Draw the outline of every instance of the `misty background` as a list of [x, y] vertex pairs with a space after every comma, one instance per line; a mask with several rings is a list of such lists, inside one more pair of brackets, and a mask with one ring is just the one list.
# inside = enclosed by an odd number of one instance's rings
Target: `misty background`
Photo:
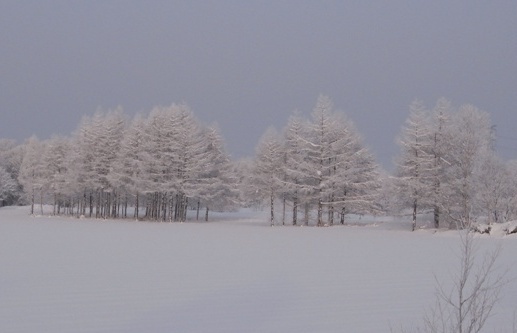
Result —
[[393, 157], [399, 152], [395, 140], [408, 114], [409, 104], [417, 97], [431, 109], [439, 97], [447, 97], [456, 107], [468, 103], [490, 113], [496, 128], [496, 150], [506, 159], [517, 158], [517, 1], [482, 2], [418, 1], [365, 2], [361, 1], [294, 1], [0, 1], [0, 138], [12, 138], [21, 141], [34, 134], [43, 139], [55, 134], [68, 135], [76, 129], [83, 115], [92, 115], [98, 108], [107, 109], [122, 106], [126, 114], [146, 113], [154, 106], [186, 102], [203, 123], [218, 123], [233, 158], [252, 156], [258, 140], [271, 124], [281, 129], [295, 108], [305, 115], [310, 114], [320, 92], [333, 98], [336, 109], [341, 110], [354, 122], [381, 165], [391, 170]]

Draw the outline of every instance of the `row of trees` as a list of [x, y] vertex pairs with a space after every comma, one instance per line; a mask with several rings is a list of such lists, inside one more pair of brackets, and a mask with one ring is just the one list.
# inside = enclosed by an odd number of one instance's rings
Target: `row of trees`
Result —
[[410, 107], [410, 113], [398, 141], [401, 151], [396, 161], [397, 167], [393, 185], [399, 208], [411, 208], [413, 219], [413, 230], [416, 226], [416, 217], [418, 213], [432, 211], [434, 216], [434, 225], [437, 229], [442, 224], [453, 226], [467, 227], [472, 221], [479, 217], [486, 217], [488, 224], [517, 218], [517, 165], [513, 162], [504, 163], [495, 151], [495, 131], [488, 114], [471, 105], [463, 105], [456, 109], [452, 107], [450, 102], [443, 98], [438, 100], [434, 108], [429, 110], [419, 101], [414, 101]]
[[318, 99], [310, 120], [305, 119], [297, 114], [291, 116], [281, 135], [273, 129], [268, 130], [257, 146], [255, 159], [250, 168], [252, 172], [247, 181], [248, 198], [256, 194], [260, 198], [267, 198], [270, 208], [270, 222], [272, 226], [275, 222], [275, 201], [280, 199], [282, 203], [282, 225], [286, 220], [286, 205], [292, 208], [292, 225], [299, 225], [298, 214], [299, 208], [303, 206], [304, 216], [304, 224], [308, 225], [312, 209], [316, 211], [316, 222], [318, 226], [334, 224], [337, 215], [342, 225], [345, 221], [345, 215], [353, 213], [358, 214], [371, 213], [377, 211], [376, 199], [380, 183], [378, 168], [372, 155], [362, 143], [359, 135], [352, 123], [341, 114], [334, 112], [332, 102], [329, 97], [321, 95]]
[[[186, 105], [154, 108], [145, 119], [139, 115], [129, 124], [120, 109], [106, 112], [98, 112], [92, 117], [85, 117], [72, 138], [54, 137], [43, 142], [34, 137], [30, 138], [23, 147], [23, 157], [19, 167], [18, 179], [24, 190], [33, 214], [35, 202], [46, 203], [53, 202], [55, 214], [66, 213], [100, 218], [128, 216], [128, 206], [134, 207], [132, 216], [164, 221], [185, 221], [188, 207], [196, 206], [198, 218], [200, 208], [204, 208], [207, 220], [209, 209], [233, 206], [237, 203], [236, 181], [229, 156], [225, 151], [222, 139], [216, 127], [205, 127], [200, 124]], [[139, 208], [146, 208], [144, 213]]]
[[[427, 109], [419, 100], [411, 103], [408, 118], [399, 135], [400, 154], [396, 159], [396, 169], [392, 176], [380, 169], [352, 123], [342, 113], [336, 112], [329, 97], [321, 95], [318, 99], [309, 120], [295, 112], [281, 132], [269, 128], [257, 145], [255, 157], [251, 160], [233, 162], [225, 151], [223, 141], [217, 129], [201, 125], [186, 104], [155, 108], [146, 117], [138, 116], [128, 122], [121, 109], [97, 113], [91, 117], [84, 117], [76, 132], [70, 138], [56, 137], [43, 141], [33, 137], [21, 146], [10, 140], [0, 140], [0, 205], [28, 202], [34, 214], [34, 202], [53, 204], [55, 214], [65, 213], [106, 218], [131, 216], [156, 220], [185, 220], [187, 208], [195, 208], [197, 218], [201, 208], [205, 209], [205, 220], [209, 210], [266, 203], [270, 210], [270, 224], [290, 220], [293, 225], [314, 223], [319, 226], [345, 222], [345, 217], [350, 214], [404, 214], [409, 210], [412, 217], [412, 229], [416, 228], [417, 215], [424, 213], [434, 215], [434, 226], [467, 226], [474, 218], [483, 217], [490, 223], [517, 218], [517, 162], [502, 162], [495, 150], [495, 133], [488, 114], [468, 104], [455, 109], [446, 99], [439, 99], [433, 109]], [[276, 217], [275, 212], [281, 209], [281, 218]]]

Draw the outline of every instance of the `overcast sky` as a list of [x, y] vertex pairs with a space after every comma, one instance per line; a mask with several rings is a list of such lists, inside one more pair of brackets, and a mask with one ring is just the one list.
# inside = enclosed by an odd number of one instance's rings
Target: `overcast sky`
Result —
[[67, 135], [73, 132], [84, 114], [93, 114], [98, 108], [109, 109], [121, 105], [130, 117], [139, 112], [147, 113], [153, 106], [186, 102], [203, 123], [218, 122], [230, 153], [237, 158], [253, 155], [255, 145], [268, 126], [283, 127], [292, 111], [296, 109], [309, 116], [320, 92], [330, 96], [336, 107], [353, 120], [380, 163], [389, 169], [398, 149], [394, 141], [408, 114], [408, 105], [417, 97], [431, 108], [441, 96], [450, 99], [455, 106], [470, 103], [490, 113], [497, 127], [499, 152], [506, 158], [517, 158], [517, 1], [175, 1], [10, 1], [0, 0], [0, 137], [23, 140], [33, 134], [46, 139], [53, 133]]

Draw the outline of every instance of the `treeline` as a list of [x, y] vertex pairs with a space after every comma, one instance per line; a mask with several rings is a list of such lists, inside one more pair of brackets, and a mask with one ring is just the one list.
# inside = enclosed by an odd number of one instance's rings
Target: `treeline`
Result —
[[468, 227], [474, 220], [490, 223], [509, 221], [517, 218], [517, 165], [515, 161], [505, 162], [497, 155], [495, 128], [490, 119], [489, 114], [471, 105], [463, 105], [455, 109], [448, 100], [441, 98], [433, 109], [428, 109], [418, 100], [411, 103], [409, 116], [398, 140], [401, 151], [396, 160], [397, 168], [391, 184], [393, 188], [388, 192], [397, 194], [391, 197], [396, 199], [395, 207], [412, 209], [413, 230], [416, 228], [416, 215], [422, 212], [433, 212], [434, 227]]
[[495, 150], [495, 131], [488, 114], [468, 104], [455, 109], [448, 100], [440, 99], [433, 109], [427, 109], [419, 100], [411, 103], [408, 117], [397, 140], [401, 153], [395, 158], [396, 168], [392, 175], [379, 167], [351, 121], [340, 112], [336, 112], [329, 97], [321, 95], [318, 99], [309, 119], [294, 112], [281, 132], [269, 128], [258, 144], [254, 158], [233, 162], [225, 150], [223, 140], [216, 127], [202, 125], [185, 104], [154, 108], [147, 116], [137, 116], [129, 122], [120, 109], [97, 113], [90, 117], [84, 117], [77, 130], [69, 137], [55, 137], [42, 141], [33, 136], [20, 146], [11, 140], [0, 140], [0, 205], [31, 204], [31, 214], [35, 214], [35, 204], [52, 204], [54, 213], [101, 218], [130, 218], [163, 221], [185, 221], [189, 210], [195, 211], [196, 219], [202, 214], [207, 221], [210, 210], [236, 209], [241, 206], [268, 206], [270, 224], [319, 225], [345, 224], [347, 214], [383, 214], [412, 216], [412, 229], [417, 228], [417, 215], [433, 215], [434, 227], [467, 227], [474, 219], [493, 223], [517, 219], [517, 162], [503, 162]]
[[139, 115], [129, 123], [120, 109], [106, 112], [98, 112], [92, 117], [84, 117], [78, 129], [71, 138], [55, 137], [43, 142], [32, 136], [20, 149], [22, 156], [16, 177], [34, 214], [34, 203], [53, 203], [53, 214], [66, 214], [102, 218], [128, 217], [128, 207], [132, 207], [131, 217], [163, 221], [185, 221], [188, 207], [196, 207], [198, 218], [200, 208], [205, 210], [204, 215], [207, 220], [209, 210], [235, 207], [238, 202], [237, 187], [230, 159], [224, 148], [223, 141], [216, 127], [202, 126], [185, 104], [154, 108], [145, 119]]
[[[412, 217], [412, 231], [417, 228], [417, 216], [431, 216], [433, 228], [467, 228], [474, 222], [491, 224], [517, 219], [517, 161], [505, 162], [497, 155], [495, 129], [488, 114], [472, 105], [463, 105], [455, 109], [447, 99], [439, 99], [433, 109], [427, 109], [418, 99], [410, 105], [408, 117], [397, 139], [401, 151], [394, 161], [396, 166], [394, 172], [390, 174], [378, 166], [369, 150], [363, 145], [359, 134], [351, 122], [341, 113], [334, 111], [330, 97], [320, 96], [309, 120], [294, 113], [281, 133], [269, 129], [258, 144], [255, 157], [248, 165], [251, 177], [247, 178], [245, 198], [268, 202], [270, 209], [270, 223], [309, 224], [312, 219], [316, 225], [344, 224], [348, 214], [383, 214]], [[277, 210], [281, 210], [281, 218], [274, 217]]]
[[[258, 144], [255, 159], [250, 167], [246, 197], [251, 198], [256, 195], [260, 198], [266, 198], [270, 207], [270, 222], [272, 226], [275, 222], [275, 201], [280, 198], [282, 205], [282, 224], [286, 224], [286, 206], [291, 207], [291, 223], [308, 225], [314, 210], [316, 226], [331, 225], [338, 221], [343, 225], [347, 214], [381, 213], [376, 201], [380, 184], [379, 171], [372, 155], [362, 143], [360, 136], [353, 125], [343, 114], [334, 112], [332, 101], [326, 96], [320, 96], [314, 109], [310, 121], [298, 115], [291, 116], [285, 129], [279, 134], [273, 129], [269, 129]], [[303, 220], [298, 219], [299, 211], [303, 213]]]

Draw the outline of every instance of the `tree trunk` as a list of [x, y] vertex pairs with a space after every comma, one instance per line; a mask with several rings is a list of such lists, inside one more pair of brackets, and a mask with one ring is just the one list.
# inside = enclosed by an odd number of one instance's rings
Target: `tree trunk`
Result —
[[305, 226], [308, 226], [309, 224], [310, 205], [309, 203], [305, 203], [304, 210], [304, 222]]
[[271, 191], [270, 196], [270, 225], [273, 226], [274, 226], [274, 193], [275, 192]]
[[56, 213], [56, 207], [57, 199], [56, 197], [57, 195], [54, 191], [54, 195], [53, 210], [53, 214], [55, 217]]
[[35, 196], [35, 192], [34, 188], [32, 188], [31, 197], [31, 215], [34, 215], [34, 210]]
[[440, 209], [438, 205], [435, 205], [434, 208], [434, 226], [437, 230], [439, 227], [440, 213]]
[[323, 206], [321, 198], [319, 198], [318, 201], [317, 222], [317, 226], [323, 226], [323, 222], [322, 218], [323, 212]]
[[334, 199], [334, 195], [332, 194], [331, 196], [329, 210], [328, 214], [329, 216], [329, 224], [331, 227], [334, 223], [334, 208], [333, 203]]
[[286, 202], [285, 193], [283, 196], [283, 206], [282, 221], [282, 225], [285, 226], [286, 209]]
[[183, 211], [182, 218], [182, 222], [186, 222], [187, 217], [188, 205], [188, 198], [184, 195]]
[[293, 200], [293, 226], [296, 226], [297, 224], [297, 218], [298, 202], [296, 193], [295, 192], [295, 196]]
[[139, 218], [139, 194], [137, 191], [136, 196], [135, 208], [134, 215], [135, 219], [138, 220]]
[[40, 189], [40, 210], [42, 216], [43, 214], [43, 191], [44, 190]]
[[412, 231], [415, 231], [416, 227], [417, 208], [417, 199], [415, 198], [413, 203], [413, 207], [412, 224]]

